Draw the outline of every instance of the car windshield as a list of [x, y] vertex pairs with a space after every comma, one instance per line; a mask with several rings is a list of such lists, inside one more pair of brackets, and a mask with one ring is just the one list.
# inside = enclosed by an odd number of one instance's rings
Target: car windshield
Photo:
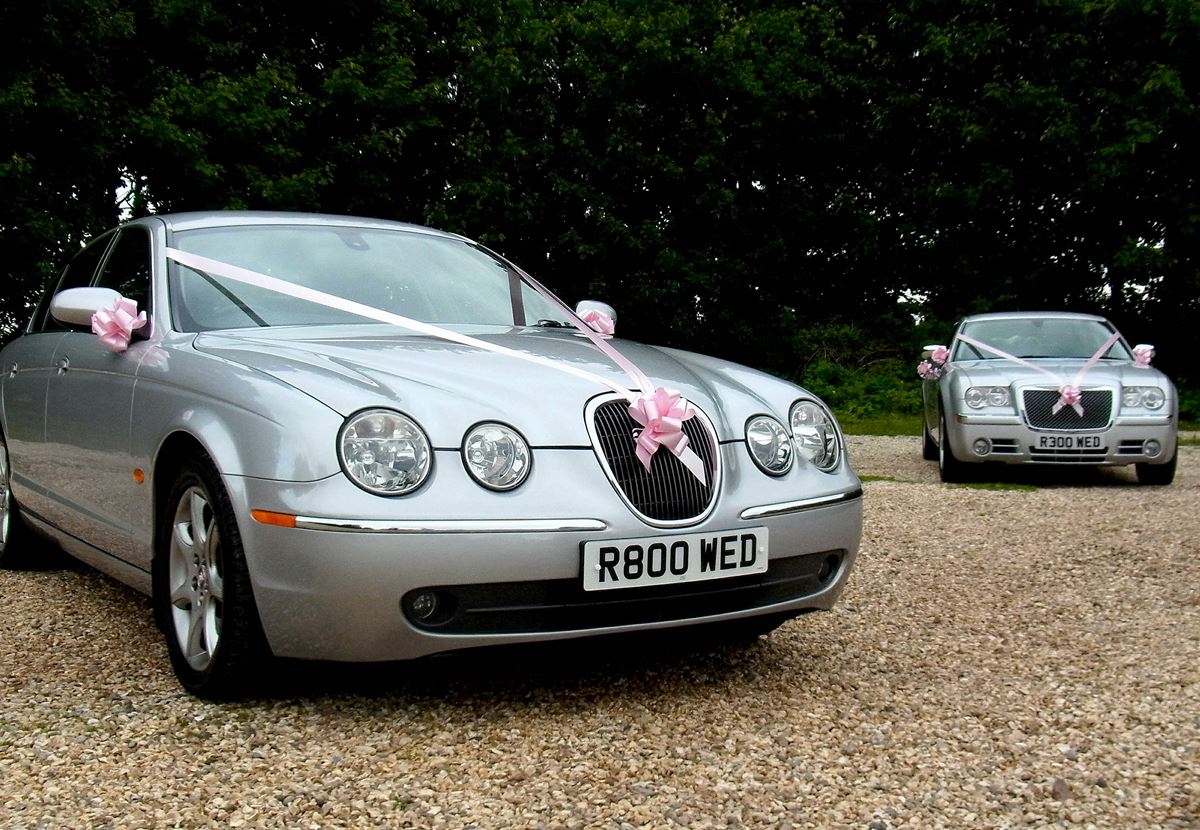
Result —
[[[177, 231], [172, 241], [180, 249], [423, 322], [442, 325], [550, 326], [569, 325], [566, 314], [518, 277], [505, 263], [467, 241], [416, 231], [343, 226], [252, 225]], [[320, 324], [367, 323], [368, 319], [173, 263], [171, 289], [174, 324], [181, 331]]]
[[[1098, 319], [1047, 318], [1011, 318], [968, 322], [963, 327], [961, 333], [994, 348], [1022, 358], [1091, 358], [1116, 331], [1109, 324]], [[1002, 359], [998, 356], [961, 341], [956, 341], [952, 360]], [[1132, 356], [1124, 342], [1119, 339], [1102, 355], [1103, 359], [1131, 360]]]

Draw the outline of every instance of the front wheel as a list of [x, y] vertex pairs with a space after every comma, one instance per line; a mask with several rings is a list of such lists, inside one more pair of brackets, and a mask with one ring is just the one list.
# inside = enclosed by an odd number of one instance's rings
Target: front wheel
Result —
[[937, 448], [940, 478], [945, 483], [959, 483], [969, 480], [969, 472], [968, 465], [960, 461], [955, 457], [948, 438], [945, 413], [940, 410], [939, 415], [939, 439]]
[[214, 464], [205, 457], [186, 462], [178, 474], [160, 519], [157, 537], [153, 600], [158, 623], [165, 636], [173, 668], [182, 685], [196, 696], [213, 699], [227, 699], [246, 692], [269, 655], [253, 596], [241, 541], [231, 504]]
[[1172, 483], [1176, 474], [1178, 450], [1167, 463], [1157, 465], [1146, 463], [1139, 463], [1135, 464], [1137, 477], [1140, 484], [1145, 485], [1164, 486]]
[[929, 461], [937, 460], [939, 458], [937, 445], [934, 441], [928, 429], [924, 424], [923, 418], [922, 431], [923, 438], [922, 455], [924, 460]]

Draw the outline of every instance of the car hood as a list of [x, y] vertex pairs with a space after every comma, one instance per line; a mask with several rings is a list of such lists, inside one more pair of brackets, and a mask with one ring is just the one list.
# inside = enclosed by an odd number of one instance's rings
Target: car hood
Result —
[[[588, 400], [612, 390], [599, 384], [545, 366], [427, 336], [407, 334], [387, 326], [357, 325], [351, 326], [294, 327], [198, 334], [193, 343], [195, 349], [259, 370], [311, 396], [344, 416], [372, 406], [399, 409], [419, 421], [436, 448], [458, 448], [466, 430], [478, 422], [494, 420], [516, 426], [533, 446], [590, 446], [583, 413]], [[741, 439], [746, 418], [765, 411], [784, 419], [800, 387], [746, 367], [685, 352], [649, 346], [626, 340], [613, 340], [613, 344], [658, 385], [680, 392], [709, 416], [721, 440]], [[456, 331], [517, 351], [552, 359], [629, 386], [630, 379], [582, 335], [568, 331], [521, 328], [459, 327]]]
[[[992, 360], [960, 361], [952, 365], [961, 382], [971, 385], [1009, 385], [1015, 382], [1023, 384], [1054, 386], [1054, 381], [1043, 373], [1007, 360]], [[1099, 361], [1088, 370], [1082, 382], [1082, 386], [1167, 385], [1166, 377], [1156, 369], [1150, 367], [1138, 368], [1131, 361]], [[1030, 362], [1067, 383], [1073, 382], [1086, 361], [1082, 359], [1037, 359]]]

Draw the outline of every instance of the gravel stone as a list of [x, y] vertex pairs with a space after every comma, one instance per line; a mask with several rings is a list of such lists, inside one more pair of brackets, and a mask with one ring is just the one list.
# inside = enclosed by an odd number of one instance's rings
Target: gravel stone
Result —
[[82, 566], [0, 574], [0, 828], [241, 828], [793, 828], [1080, 827], [1197, 828], [1200, 813], [1200, 447], [1181, 447], [1178, 477], [1171, 487], [1138, 487], [1130, 470], [1000, 471], [998, 481], [1037, 487], [990, 490], [942, 485], [915, 438], [852, 438], [849, 449], [866, 489], [864, 542], [858, 565], [836, 610], [802, 617], [748, 646], [711, 646], [702, 630], [669, 641], [643, 637], [432, 660], [400, 666], [281, 665], [266, 694], [221, 706], [190, 698], [175, 682], [146, 598]]

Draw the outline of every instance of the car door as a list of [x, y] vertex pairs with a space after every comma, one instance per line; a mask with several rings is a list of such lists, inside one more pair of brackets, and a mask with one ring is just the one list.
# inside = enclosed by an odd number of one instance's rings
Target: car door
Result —
[[[81, 328], [66, 332], [58, 343], [54, 356], [55, 372], [49, 379], [46, 403], [45, 442], [59, 458], [48, 484], [56, 499], [50, 520], [66, 531], [128, 562], [131, 556], [131, 519], [138, 483], [134, 480], [130, 435], [133, 392], [142, 344], [135, 340], [127, 351], [117, 354], [106, 348], [94, 334]], [[137, 301], [140, 310], [145, 310], [149, 299], [151, 258], [149, 233], [140, 225], [122, 227], [101, 267], [95, 285], [112, 288]]]
[[57, 478], [56, 469], [60, 462], [59, 454], [46, 444], [45, 423], [46, 399], [50, 381], [59, 372], [54, 359], [58, 347], [67, 329], [48, 314], [51, 297], [59, 291], [89, 285], [115, 235], [110, 232], [95, 240], [76, 254], [62, 274], [50, 284], [25, 333], [6, 348], [2, 385], [5, 436], [8, 446], [14, 496], [26, 511], [44, 517], [54, 513], [55, 499], [50, 488]]

